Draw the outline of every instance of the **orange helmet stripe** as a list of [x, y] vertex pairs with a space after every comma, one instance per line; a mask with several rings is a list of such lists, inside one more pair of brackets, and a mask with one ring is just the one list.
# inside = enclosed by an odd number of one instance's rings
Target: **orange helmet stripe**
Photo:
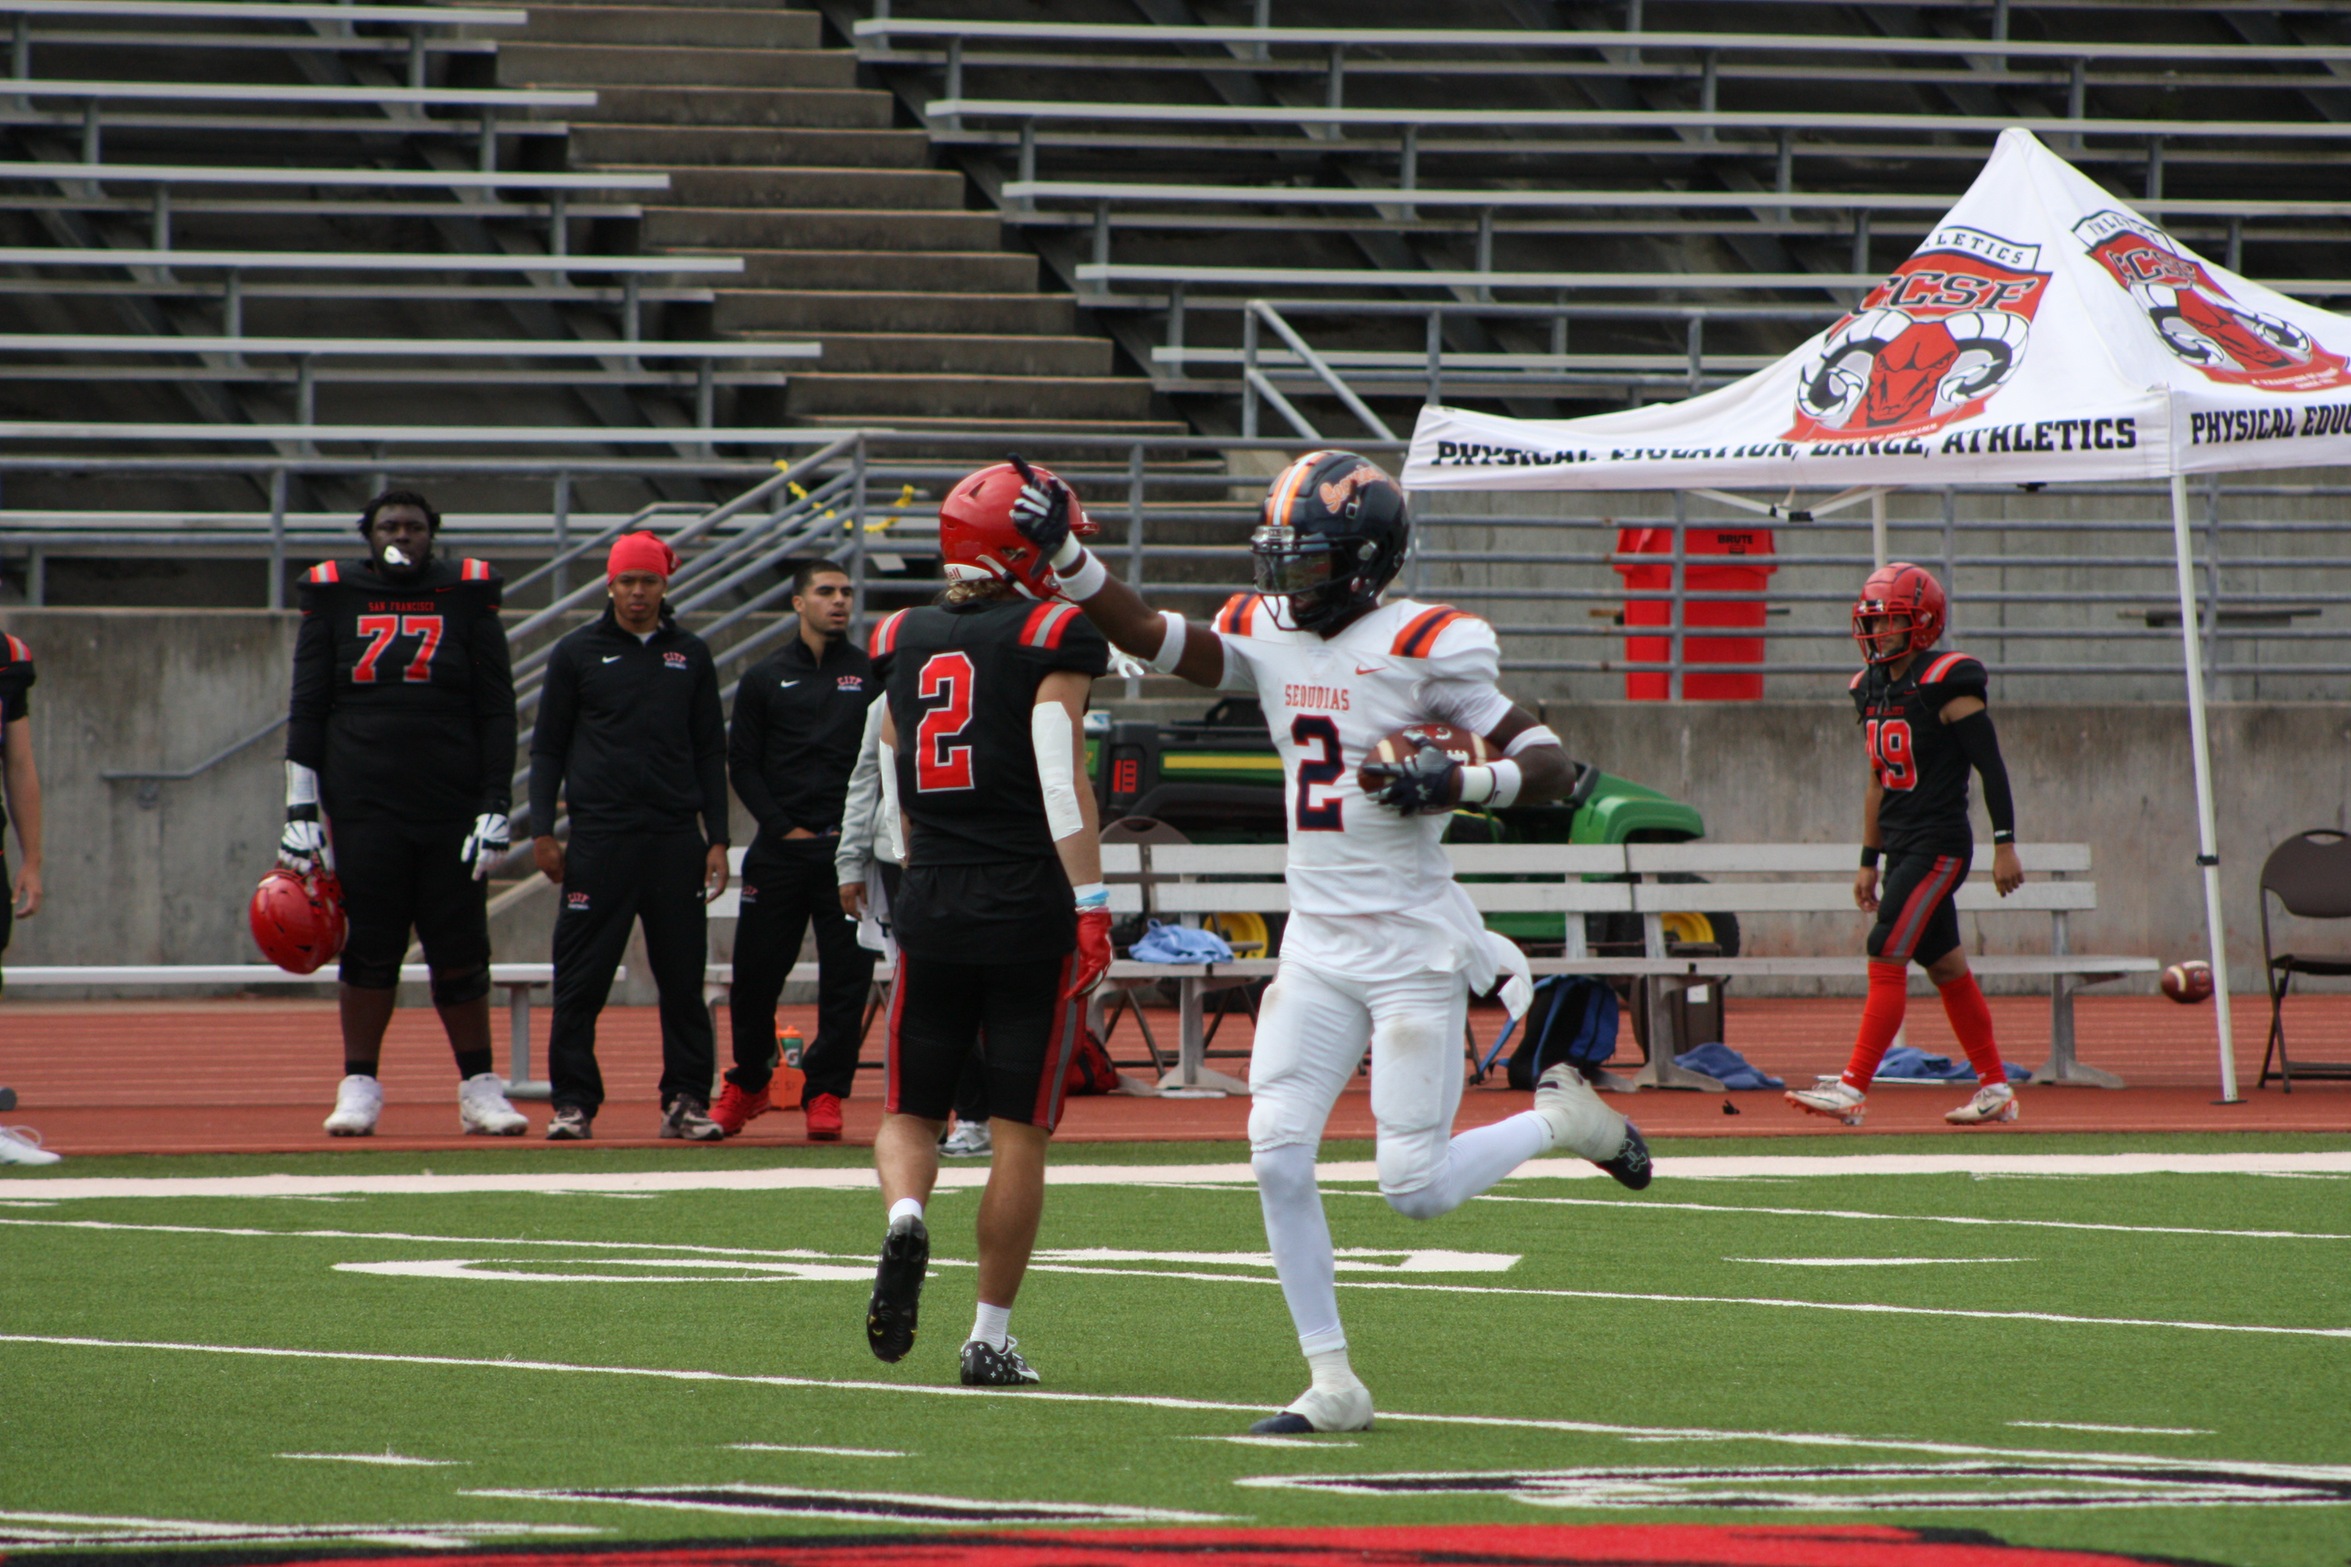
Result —
[[1304, 455], [1297, 459], [1277, 477], [1269, 495], [1266, 521], [1279, 526], [1290, 526], [1292, 508], [1314, 467], [1330, 454], [1319, 450]]

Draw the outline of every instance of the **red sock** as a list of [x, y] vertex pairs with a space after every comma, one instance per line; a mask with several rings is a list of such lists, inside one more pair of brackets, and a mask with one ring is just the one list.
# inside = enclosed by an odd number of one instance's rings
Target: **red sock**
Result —
[[2007, 1081], [1994, 1036], [1993, 1019], [1986, 1001], [1972, 973], [1963, 973], [1960, 977], [1939, 987], [1943, 1007], [1978, 1077], [1979, 1085], [1988, 1086]]
[[1903, 1024], [1906, 1004], [1906, 964], [1872, 961], [1868, 967], [1868, 989], [1856, 1043], [1841, 1080], [1857, 1091], [1867, 1092], [1881, 1059]]

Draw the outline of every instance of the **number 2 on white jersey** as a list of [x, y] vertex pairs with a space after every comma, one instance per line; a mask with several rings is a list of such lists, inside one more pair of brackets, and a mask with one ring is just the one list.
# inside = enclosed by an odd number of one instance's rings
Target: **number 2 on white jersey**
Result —
[[1343, 831], [1342, 802], [1338, 797], [1317, 800], [1316, 793], [1337, 783], [1344, 775], [1340, 738], [1335, 723], [1329, 717], [1300, 715], [1293, 720], [1290, 739], [1303, 749], [1318, 753], [1300, 759], [1297, 770], [1297, 792], [1294, 807], [1294, 822], [1298, 831]]

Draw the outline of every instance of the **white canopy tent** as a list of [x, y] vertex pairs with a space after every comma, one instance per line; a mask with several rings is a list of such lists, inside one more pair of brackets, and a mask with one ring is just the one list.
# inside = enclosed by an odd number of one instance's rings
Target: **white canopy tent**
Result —
[[[2022, 129], [2005, 131], [1980, 176], [1917, 250], [1849, 314], [1776, 363], [1732, 385], [1682, 401], [1574, 420], [1520, 420], [1431, 405], [1420, 413], [1403, 478], [1407, 490], [1691, 490], [1770, 515], [1801, 517], [1907, 485], [2169, 479], [2203, 875], [2224, 1096], [2237, 1098], [2210, 756], [2187, 514], [2189, 474], [2351, 463], [2351, 319], [2305, 305], [2208, 262], [2089, 180]], [[1844, 492], [1804, 509], [1721, 494], [1728, 487], [1788, 494], [1805, 486]]]

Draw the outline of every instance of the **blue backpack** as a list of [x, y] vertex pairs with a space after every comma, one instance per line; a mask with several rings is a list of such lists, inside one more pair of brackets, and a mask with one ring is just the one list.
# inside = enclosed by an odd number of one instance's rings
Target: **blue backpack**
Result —
[[1512, 1088], [1532, 1091], [1543, 1071], [1563, 1060], [1580, 1068], [1598, 1068], [1614, 1055], [1619, 1027], [1619, 1003], [1615, 990], [1606, 980], [1589, 976], [1554, 975], [1537, 982], [1528, 1012], [1519, 1024], [1506, 1028], [1481, 1066], [1481, 1074], [1508, 1043], [1513, 1029], [1523, 1025], [1524, 1034], [1506, 1066], [1507, 1080]]

